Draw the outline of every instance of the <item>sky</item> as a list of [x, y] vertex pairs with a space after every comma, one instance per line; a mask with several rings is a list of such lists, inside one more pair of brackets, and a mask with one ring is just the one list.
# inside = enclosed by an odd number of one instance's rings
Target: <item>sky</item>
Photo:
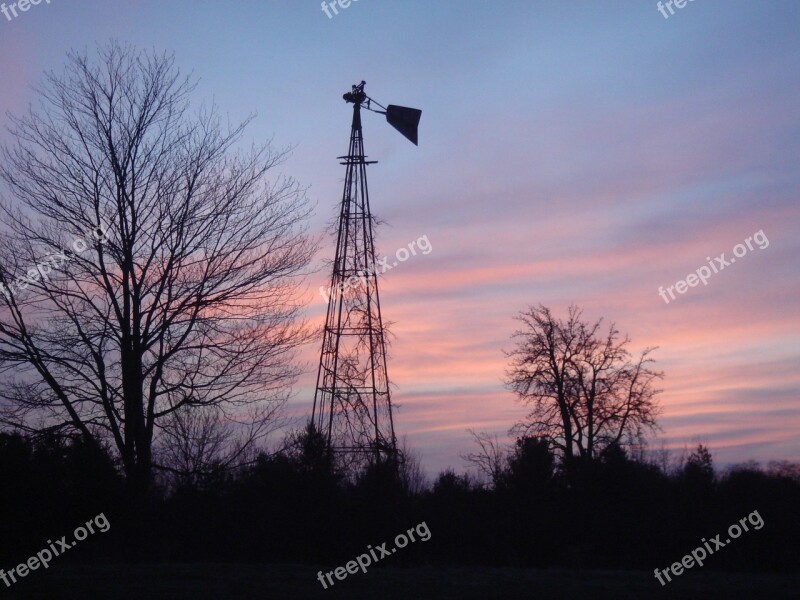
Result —
[[[427, 473], [467, 467], [461, 455], [475, 450], [467, 429], [497, 433], [502, 439], [527, 410], [502, 383], [519, 311], [541, 302], [562, 317], [576, 303], [589, 321], [602, 318], [630, 336], [633, 351], [656, 345], [656, 366], [663, 370], [660, 427], [651, 444], [681, 451], [700, 442], [709, 445], [718, 464], [779, 459], [800, 461], [800, 267], [800, 35], [800, 5], [794, 0], [692, 0], [665, 18], [653, 1], [435, 0], [358, 0], [328, 17], [317, 0], [263, 1], [45, 0], [10, 19], [0, 16], [0, 114], [19, 114], [36, 96], [32, 88], [48, 69], [60, 70], [70, 49], [91, 49], [111, 38], [175, 54], [177, 66], [201, 80], [193, 98], [197, 105], [215, 103], [233, 123], [255, 114], [243, 141], [293, 149], [281, 170], [304, 186], [315, 211], [309, 227], [320, 236], [337, 212], [344, 172], [336, 157], [347, 152], [351, 109], [340, 96], [363, 79], [368, 94], [380, 102], [422, 108], [419, 147], [414, 147], [376, 115], [364, 114], [365, 149], [374, 164], [368, 172], [373, 213], [384, 222], [375, 243], [386, 256], [426, 235], [433, 250], [410, 258], [381, 276], [383, 318], [393, 323], [389, 366], [398, 435], [417, 452]], [[310, 414], [319, 348], [310, 344], [300, 357], [307, 367], [289, 409], [299, 420]], [[324, 317], [325, 302], [313, 291], [328, 281], [324, 260], [332, 258], [334, 240], [328, 236], [309, 279], [307, 318], [318, 326]], [[724, 254], [727, 266], [691, 287], [675, 285]]]

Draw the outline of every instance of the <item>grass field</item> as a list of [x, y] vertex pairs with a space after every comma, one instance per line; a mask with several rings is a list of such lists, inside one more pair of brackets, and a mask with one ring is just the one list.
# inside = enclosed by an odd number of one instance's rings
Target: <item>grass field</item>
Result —
[[351, 575], [325, 591], [315, 576], [319, 569], [303, 565], [238, 565], [216, 564], [81, 566], [53, 564], [47, 572], [36, 571], [0, 594], [5, 597], [31, 599], [189, 600], [354, 599], [408, 599], [413, 600], [516, 599], [645, 600], [663, 598], [687, 600], [723, 600], [799, 599], [800, 595], [800, 575], [739, 574], [698, 571], [686, 573], [662, 588], [651, 572], [540, 570], [501, 568], [375, 568], [364, 574]]

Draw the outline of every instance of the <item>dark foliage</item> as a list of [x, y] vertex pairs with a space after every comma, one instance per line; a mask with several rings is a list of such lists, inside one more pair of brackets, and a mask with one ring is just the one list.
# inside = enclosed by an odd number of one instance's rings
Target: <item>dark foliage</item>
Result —
[[281, 453], [260, 456], [254, 463], [200, 485], [183, 485], [155, 491], [147, 515], [127, 510], [123, 480], [105, 452], [79, 441], [0, 434], [0, 466], [4, 480], [0, 502], [0, 555], [5, 566], [16, 564], [103, 511], [112, 525], [109, 534], [92, 536], [60, 560], [92, 560], [292, 562], [339, 565], [365, 551], [368, 544], [393, 543], [394, 536], [425, 520], [432, 534], [430, 541], [413, 543], [387, 560], [394, 564], [547, 566], [664, 569], [718, 533], [725, 541], [729, 526], [757, 511], [764, 524], [758, 531], [753, 528], [708, 558], [704, 568], [722, 570], [785, 571], [798, 569], [800, 482], [797, 469], [783, 464], [766, 470], [750, 464], [716, 475], [707, 449], [699, 448], [675, 474], [630, 458], [622, 447], [609, 448], [602, 458], [566, 475], [543, 441], [533, 438], [519, 440], [508, 456], [496, 487], [478, 486], [469, 476], [449, 471], [439, 474], [430, 490], [410, 494], [395, 469], [384, 467], [345, 477], [328, 458], [316, 432], [305, 429]]

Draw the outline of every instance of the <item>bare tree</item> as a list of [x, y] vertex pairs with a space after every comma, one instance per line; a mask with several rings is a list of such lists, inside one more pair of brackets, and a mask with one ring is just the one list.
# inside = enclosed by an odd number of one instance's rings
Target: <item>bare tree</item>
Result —
[[217, 405], [196, 406], [186, 405], [171, 413], [161, 426], [162, 434], [154, 443], [154, 467], [167, 473], [172, 481], [181, 484], [198, 485], [254, 461], [259, 449], [257, 442], [286, 424], [281, 414], [284, 402], [273, 402], [251, 407], [250, 411], [239, 418], [227, 414], [223, 406]]
[[422, 466], [421, 458], [418, 452], [409, 445], [405, 436], [404, 436], [398, 449], [399, 463], [399, 476], [404, 489], [411, 495], [419, 495], [424, 491], [430, 489], [430, 484]]
[[568, 465], [576, 457], [588, 461], [599, 457], [614, 444], [631, 446], [642, 444], [648, 430], [657, 429], [656, 419], [659, 409], [655, 397], [660, 391], [653, 387], [654, 381], [664, 375], [650, 369], [652, 348], [647, 348], [634, 361], [626, 348], [630, 338], [623, 336], [612, 323], [604, 335], [600, 331], [602, 319], [590, 324], [582, 320], [582, 312], [575, 306], [570, 306], [566, 321], [555, 319], [548, 308], [540, 305], [522, 312], [517, 318], [524, 326], [513, 335], [517, 343], [516, 348], [507, 354], [511, 361], [506, 383], [531, 410], [525, 420], [514, 426], [517, 435], [545, 437], [554, 449], [559, 450]]
[[500, 444], [497, 434], [492, 435], [486, 432], [477, 432], [469, 428], [468, 431], [478, 447], [478, 452], [462, 454], [461, 458], [475, 467], [483, 484], [490, 483], [496, 487], [501, 478], [508, 459], [509, 451]]
[[[315, 250], [304, 225], [308, 212], [303, 193], [291, 179], [271, 176], [285, 155], [266, 146], [236, 151], [247, 122], [223, 129], [215, 108], [189, 113], [189, 98], [196, 85], [176, 69], [173, 58], [112, 43], [99, 49], [97, 61], [71, 52], [64, 73], [47, 73], [38, 107], [11, 121], [15, 144], [4, 149], [0, 173], [16, 202], [3, 202], [1, 218], [5, 228], [0, 239], [0, 368], [8, 380], [0, 392], [4, 424], [30, 429], [50, 428], [75, 430], [89, 440], [111, 439], [133, 490], [146, 491], [152, 476], [154, 439], [168, 431], [171, 439], [181, 434], [187, 409], [204, 409], [242, 421], [253, 407], [283, 403], [298, 373], [293, 360], [296, 347], [308, 338], [308, 329], [300, 318], [296, 293]], [[253, 411], [265, 419], [275, 414], [268, 408]]]

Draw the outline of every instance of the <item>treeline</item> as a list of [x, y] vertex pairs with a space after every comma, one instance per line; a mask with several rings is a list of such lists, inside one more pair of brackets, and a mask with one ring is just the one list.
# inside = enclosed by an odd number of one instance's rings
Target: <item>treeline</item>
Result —
[[618, 447], [593, 464], [564, 467], [543, 442], [533, 438], [521, 438], [500, 464], [491, 484], [481, 486], [470, 476], [449, 471], [439, 474], [431, 485], [421, 485], [414, 468], [369, 467], [357, 473], [342, 472], [327, 456], [321, 439], [305, 431], [281, 452], [259, 456], [240, 468], [162, 480], [145, 505], [131, 506], [122, 475], [107, 453], [80, 440], [0, 434], [0, 470], [3, 482], [0, 497], [0, 565], [15, 565], [102, 511], [111, 523], [111, 530], [79, 544], [58, 561], [167, 561], [304, 562], [336, 566], [385, 541], [390, 548], [396, 535], [424, 521], [433, 535], [429, 541], [414, 543], [386, 559], [385, 563], [653, 569], [667, 567], [713, 536], [729, 540], [728, 527], [756, 512], [762, 528], [752, 527], [708, 558], [705, 568], [727, 570], [798, 570], [800, 470], [796, 464], [772, 464], [766, 469], [750, 464], [715, 473], [709, 452], [701, 446], [676, 469], [632, 459]]

